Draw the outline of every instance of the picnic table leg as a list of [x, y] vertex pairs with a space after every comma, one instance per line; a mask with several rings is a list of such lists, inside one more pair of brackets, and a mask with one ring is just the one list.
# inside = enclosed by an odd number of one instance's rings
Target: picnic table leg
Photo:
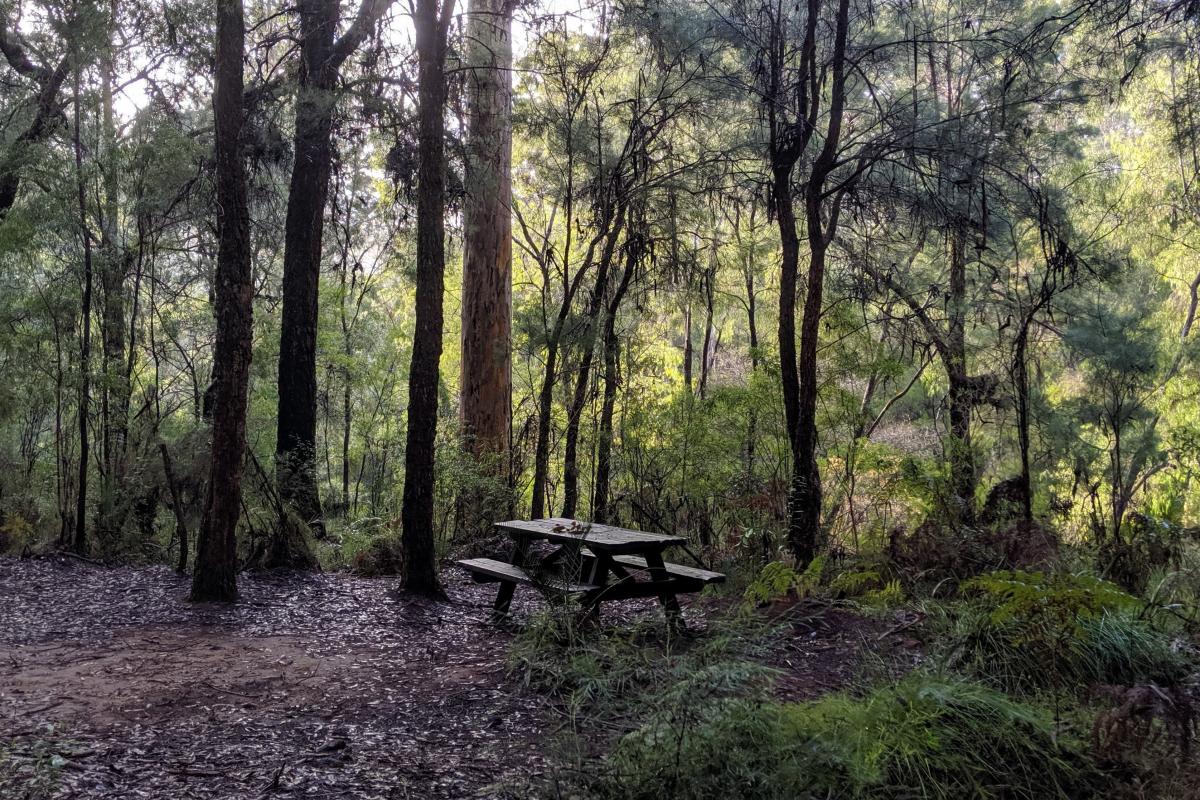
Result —
[[[659, 595], [659, 599], [665, 611], [669, 627], [674, 631], [680, 631], [683, 627], [683, 623], [681, 609], [676, 596], [673, 592], [665, 592]], [[670, 576], [665, 567], [661, 552], [655, 551], [645, 553], [646, 564], [653, 581], [670, 581]]]
[[499, 619], [507, 616], [509, 611], [516, 584], [512, 582], [501, 581], [494, 604], [493, 618]]
[[600, 553], [596, 555], [595, 559], [588, 574], [587, 581], [600, 587], [584, 596], [583, 601], [583, 614], [580, 621], [585, 626], [599, 623], [600, 606], [608, 587], [608, 575], [617, 574], [620, 569], [607, 554]]
[[[493, 619], [502, 619], [508, 615], [516, 584], [512, 582], [501, 581], [494, 604]], [[528, 539], [521, 537], [516, 539], [510, 558], [510, 563], [522, 568], [528, 551]]]

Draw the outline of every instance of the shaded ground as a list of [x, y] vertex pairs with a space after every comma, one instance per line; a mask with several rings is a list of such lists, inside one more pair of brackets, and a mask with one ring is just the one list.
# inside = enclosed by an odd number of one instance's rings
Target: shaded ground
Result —
[[[70, 560], [0, 561], [0, 796], [115, 798], [412, 798], [527, 797], [545, 768], [542, 744], [554, 723], [543, 698], [521, 692], [506, 675], [505, 658], [510, 635], [487, 622], [493, 588], [446, 575], [450, 604], [401, 600], [392, 593], [394, 582], [338, 575], [242, 576], [242, 602], [231, 608], [184, 603], [188, 583], [165, 568], [98, 568]], [[781, 637], [769, 661], [781, 670], [780, 693], [799, 698], [842, 686], [855, 675], [863, 650], [888, 624], [837, 611], [798, 616], [792, 634]], [[629, 616], [658, 613], [652, 604], [625, 604]], [[517, 613], [529, 610], [530, 592], [518, 593]], [[700, 608], [688, 609], [693, 628], [704, 627]]]

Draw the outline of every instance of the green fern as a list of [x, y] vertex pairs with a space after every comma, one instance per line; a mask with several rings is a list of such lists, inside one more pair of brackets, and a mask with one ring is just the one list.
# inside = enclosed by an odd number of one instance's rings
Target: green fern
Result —
[[772, 562], [763, 567], [756, 579], [745, 589], [744, 598], [748, 604], [764, 605], [781, 600], [791, 595], [802, 598], [811, 595], [821, 584], [824, 571], [825, 561], [823, 557], [817, 557], [811, 561], [803, 572], [797, 572], [791, 565], [781, 561]]

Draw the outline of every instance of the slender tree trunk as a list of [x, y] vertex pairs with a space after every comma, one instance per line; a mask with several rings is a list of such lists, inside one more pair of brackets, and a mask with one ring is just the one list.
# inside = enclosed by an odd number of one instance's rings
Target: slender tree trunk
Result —
[[460, 383], [460, 413], [465, 446], [494, 487], [477, 486], [467, 490], [459, 503], [460, 531], [470, 536], [487, 532], [497, 516], [508, 516], [512, 508], [508, 491], [497, 498], [495, 486], [510, 487], [511, 395], [511, 78], [511, 0], [470, 0], [467, 15], [467, 46], [469, 109], [465, 178], [462, 313], [462, 349]]
[[692, 329], [692, 311], [690, 297], [684, 315], [684, 348], [682, 364], [682, 373], [684, 389], [690, 395], [693, 389], [693, 367], [694, 355]]
[[[595, 351], [595, 327], [604, 308], [604, 297], [607, 292], [608, 281], [617, 238], [615, 233], [607, 241], [598, 266], [596, 280], [586, 313], [585, 328], [582, 338], [580, 362], [568, 409], [564, 448], [563, 479], [563, 517], [574, 518], [577, 508], [579, 496], [578, 444], [583, 413], [587, 399], [587, 388], [591, 378], [591, 369]], [[623, 209], [619, 214], [624, 219]]]
[[950, 510], [957, 521], [968, 524], [974, 519], [974, 502], [976, 478], [971, 435], [971, 414], [976, 400], [966, 362], [965, 319], [966, 305], [966, 271], [965, 232], [956, 228], [950, 234], [949, 306], [945, 356], [948, 381], [948, 399], [951, 437], [950, 452], [951, 491], [956, 508]]
[[538, 401], [539, 415], [536, 441], [531, 514], [534, 519], [545, 517], [546, 483], [549, 473], [549, 440], [551, 417], [553, 410], [553, 389], [557, 379], [557, 365], [561, 340], [574, 298], [582, 279], [594, 262], [595, 248], [603, 241], [601, 263], [611, 262], [613, 250], [625, 224], [625, 208], [623, 206], [604, 218], [598, 226], [599, 231], [590, 242], [582, 264], [574, 280], [567, 280], [563, 299], [553, 326], [547, 337], [547, 354], [545, 371]]
[[557, 379], [558, 335], [553, 331], [547, 342], [547, 352], [543, 378], [538, 397], [538, 425], [535, 446], [534, 471], [532, 491], [531, 516], [534, 520], [545, 517], [545, 487], [549, 466], [549, 438], [551, 419], [553, 408], [553, 388]]
[[181, 494], [168, 448], [165, 442], [159, 442], [159, 448], [164, 470], [164, 476], [168, 486], [172, 504], [172, 508], [176, 521], [176, 532], [179, 542], [179, 548], [176, 572], [181, 575], [186, 574], [188, 557], [189, 537]]
[[[799, 356], [795, 374], [795, 408], [790, 410], [789, 424], [793, 445], [793, 472], [790, 493], [789, 543], [798, 561], [806, 564], [815, 556], [821, 516], [822, 496], [821, 479], [816, 457], [817, 442], [816, 407], [819, 386], [817, 360], [827, 249], [835, 234], [844, 187], [830, 197], [825, 183], [836, 167], [845, 105], [846, 48], [849, 22], [849, 0], [839, 0], [835, 26], [835, 41], [830, 63], [832, 76], [829, 89], [828, 122], [821, 151], [813, 163], [811, 173], [805, 187], [805, 212], [809, 255], [808, 274], [801, 324]], [[814, 4], [810, 3], [810, 15], [816, 13]], [[821, 87], [812, 88], [814, 99]], [[793, 362], [789, 353], [788, 372]]]
[[1024, 519], [1028, 522], [1032, 522], [1032, 484], [1030, 458], [1029, 388], [1028, 379], [1027, 347], [1028, 341], [1028, 323], [1024, 322], [1015, 342], [1014, 373], [1018, 405], [1018, 439], [1021, 461], [1022, 508]]
[[123, 523], [122, 498], [130, 389], [125, 370], [126, 363], [125, 280], [129, 263], [119, 240], [119, 162], [114, 114], [113, 88], [117, 6], [115, 0], [109, 4], [109, 22], [108, 37], [101, 66], [102, 126], [102, 166], [104, 197], [101, 230], [101, 289], [103, 306], [102, 329], [103, 374], [101, 428], [103, 475], [99, 535], [105, 542], [117, 535]]
[[598, 435], [596, 473], [593, 497], [592, 520], [598, 523], [607, 522], [609, 515], [609, 500], [611, 476], [611, 457], [614, 438], [614, 420], [615, 404], [619, 383], [619, 359], [620, 341], [616, 334], [616, 319], [622, 302], [632, 282], [640, 253], [627, 247], [624, 273], [608, 305], [604, 322], [603, 341], [604, 363], [604, 390]]
[[[754, 252], [750, 253], [746, 266], [747, 316], [751, 369], [752, 376], [757, 373], [759, 362], [759, 344], [757, 328], [757, 313], [754, 268]], [[755, 473], [757, 422], [757, 409], [752, 406], [748, 411], [745, 453], [745, 467], [747, 488], [753, 488], [755, 484]]]
[[701, 355], [701, 370], [698, 388], [698, 396], [703, 399], [706, 395], [712, 362], [715, 357], [717, 343], [714, 339], [714, 314], [715, 286], [717, 266], [717, 251], [718, 245], [715, 240], [712, 245], [709, 268], [704, 278], [705, 308], [705, 324]]
[[826, 252], [823, 243], [813, 242], [814, 236], [823, 237], [824, 233], [820, 225], [813, 232], [810, 219], [810, 252], [807, 289], [801, 326], [798, 371], [800, 382], [797, 400], [798, 426], [791, 492], [789, 533], [793, 551], [800, 563], [807, 563], [815, 556], [822, 503], [822, 485], [816, 458], [817, 435], [816, 424], [816, 404], [818, 391], [817, 356]]
[[219, 241], [215, 290], [216, 318], [215, 375], [211, 461], [204, 513], [199, 533], [190, 600], [199, 601], [232, 601], [236, 599], [237, 542], [236, 530], [241, 508], [243, 459], [245, 450], [248, 383], [252, 351], [252, 273], [246, 174], [240, 147], [243, 122], [243, 53], [245, 29], [241, 0], [216, 0], [217, 22], [214, 87], [216, 216]]
[[91, 325], [93, 280], [92, 239], [88, 224], [80, 126], [80, 75], [77, 65], [74, 76], [73, 99], [73, 144], [76, 174], [77, 201], [83, 256], [83, 281], [81, 306], [80, 361], [80, 391], [78, 407], [78, 425], [80, 446], [78, 470], [78, 486], [76, 498], [75, 528], [72, 548], [75, 553], [84, 556], [87, 552], [87, 505], [89, 456], [89, 442], [88, 427], [90, 410], [91, 374]]
[[418, 175], [416, 325], [409, 379], [408, 423], [402, 513], [405, 560], [404, 588], [410, 592], [434, 597], [442, 594], [438, 581], [434, 533], [435, 444], [438, 407], [439, 366], [442, 348], [444, 265], [445, 158], [444, 154], [446, 85], [445, 76], [447, 29], [455, 0], [444, 0], [439, 14], [438, 0], [418, 0], [414, 20], [419, 64], [418, 87], [419, 117], [419, 171]]
[[778, 332], [780, 359], [781, 385], [786, 427], [794, 463], [798, 463], [799, 401], [799, 386], [796, 357], [795, 313], [800, 244], [797, 229], [791, 185], [791, 163], [776, 164], [773, 170], [773, 199], [776, 220], [781, 242], [781, 254]]

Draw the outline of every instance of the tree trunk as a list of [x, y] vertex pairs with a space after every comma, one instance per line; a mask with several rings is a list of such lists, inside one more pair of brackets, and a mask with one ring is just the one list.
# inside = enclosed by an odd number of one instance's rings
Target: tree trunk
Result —
[[549, 438], [551, 419], [553, 408], [553, 388], [557, 379], [558, 333], [553, 331], [547, 342], [547, 353], [542, 384], [538, 396], [538, 426], [535, 447], [533, 490], [531, 506], [531, 518], [538, 519], [545, 517], [545, 485], [549, 468]]
[[1025, 321], [1016, 339], [1014, 359], [1014, 370], [1018, 407], [1018, 438], [1021, 461], [1022, 512], [1026, 522], [1032, 522], [1032, 484], [1030, 456], [1029, 390], [1027, 352], [1029, 321]]
[[801, 325], [798, 373], [800, 381], [797, 402], [797, 430], [791, 489], [789, 538], [793, 552], [800, 563], [807, 563], [815, 557], [822, 502], [822, 485], [816, 458], [817, 433], [815, 416], [818, 391], [817, 349], [821, 316], [826, 249], [822, 240], [825, 235], [818, 217], [815, 230], [810, 217], [810, 255], [807, 288]]
[[86, 193], [83, 172], [80, 124], [80, 82], [79, 67], [75, 68], [73, 93], [73, 144], [76, 174], [77, 203], [83, 254], [83, 281], [81, 307], [80, 360], [80, 391], [78, 407], [78, 424], [80, 448], [79, 456], [74, 538], [72, 544], [73, 551], [81, 556], [87, 553], [87, 502], [89, 455], [89, 443], [88, 426], [90, 409], [91, 351], [91, 314], [93, 283], [92, 240], [87, 221]]
[[214, 86], [216, 219], [219, 243], [215, 287], [216, 322], [215, 373], [211, 459], [204, 514], [199, 534], [190, 599], [194, 601], [234, 601], [237, 597], [236, 577], [237, 555], [236, 530], [241, 508], [243, 459], [245, 450], [248, 383], [252, 349], [252, 274], [246, 175], [240, 148], [243, 119], [243, 67], [244, 21], [241, 0], [217, 0], [217, 24]]
[[786, 426], [793, 463], [793, 475], [789, 490], [789, 528], [788, 539], [797, 558], [803, 561], [804, 539], [803, 528], [805, 517], [800, 504], [802, 487], [798, 483], [805, 473], [801, 456], [799, 428], [800, 424], [799, 386], [796, 357], [795, 306], [799, 256], [799, 246], [790, 177], [792, 168], [790, 164], [776, 164], [773, 170], [773, 198], [776, 220], [780, 235], [782, 256], [780, 272], [780, 288], [778, 330], [781, 384]]
[[445, 73], [447, 29], [455, 0], [444, 0], [440, 15], [438, 0], [419, 0], [414, 21], [419, 64], [418, 87], [419, 117], [417, 227], [416, 325], [409, 379], [408, 424], [402, 511], [403, 541], [405, 550], [404, 589], [429, 597], [443, 594], [438, 583], [434, 533], [435, 443], [437, 424], [439, 373], [443, 334], [445, 163], [444, 157], [446, 84]]
[[[838, 163], [841, 130], [845, 107], [846, 48], [849, 24], [849, 1], [839, 0], [835, 27], [835, 41], [830, 63], [832, 77], [829, 89], [828, 122], [821, 151], [814, 161], [805, 189], [805, 213], [809, 255], [809, 266], [801, 327], [798, 365], [794, 360], [794, 341], [789, 335], [784, 382], [789, 434], [793, 445], [793, 471], [790, 492], [789, 542], [797, 561], [807, 564], [815, 556], [821, 515], [822, 487], [816, 456], [816, 407], [818, 392], [817, 354], [823, 297], [823, 286], [827, 249], [834, 236], [845, 185], [831, 196], [825, 184]], [[818, 5], [810, 0], [810, 36]], [[781, 296], [781, 341], [784, 327], [784, 300]], [[811, 88], [814, 102], [822, 88], [818, 85]], [[794, 297], [788, 297], [789, 315], [794, 312]], [[794, 407], [786, 402], [789, 391], [794, 391]], [[794, 294], [794, 266], [789, 295]]]
[[[563, 517], [574, 518], [578, 503], [578, 443], [582, 418], [587, 398], [587, 389], [591, 376], [591, 369], [595, 351], [595, 326], [604, 307], [603, 299], [607, 291], [608, 282], [617, 236], [615, 232], [607, 241], [598, 266], [596, 280], [586, 313], [584, 324], [586, 328], [582, 337], [582, 351], [568, 410], [564, 449], [563, 478]], [[624, 211], [619, 214], [624, 218]]]
[[102, 462], [104, 466], [100, 518], [98, 533], [103, 541], [111, 541], [119, 532], [125, 517], [123, 506], [124, 463], [127, 433], [130, 390], [126, 374], [125, 280], [129, 262], [119, 239], [119, 165], [115, 124], [113, 89], [117, 6], [115, 0], [110, 3], [108, 37], [101, 66], [102, 124], [102, 166], [104, 197], [101, 230], [102, 268], [101, 272], [103, 381], [101, 438]]
[[545, 517], [545, 487], [549, 472], [549, 439], [551, 419], [553, 408], [553, 388], [557, 379], [557, 363], [562, 335], [569, 315], [573, 299], [583, 278], [594, 261], [595, 248], [603, 241], [601, 261], [607, 263], [611, 261], [613, 250], [625, 224], [625, 207], [621, 207], [603, 218], [597, 226], [599, 230], [590, 242], [582, 264], [574, 280], [567, 280], [562, 302], [553, 326], [547, 337], [547, 354], [545, 371], [538, 401], [539, 414], [536, 442], [531, 515], [534, 519]]
[[462, 313], [462, 349], [460, 383], [460, 411], [464, 445], [492, 486], [469, 486], [459, 504], [459, 529], [468, 536], [486, 533], [497, 516], [509, 516], [512, 499], [497, 496], [496, 486], [511, 487], [509, 448], [511, 439], [511, 78], [511, 0], [470, 0], [467, 13], [467, 49], [469, 105], [465, 175]]
[[[745, 277], [747, 296], [747, 317], [751, 370], [751, 376], [757, 373], [759, 362], [759, 344], [757, 328], [757, 312], [754, 267], [755, 262], [753, 249], [747, 260]], [[757, 409], [752, 405], [748, 412], [745, 452], [745, 468], [747, 489], [753, 490], [755, 486], [755, 471], [757, 424]], [[753, 211], [751, 217], [751, 232], [753, 236]]]
[[324, 532], [316, 476], [316, 414], [317, 398], [316, 353], [319, 285], [324, 219], [332, 161], [332, 130], [337, 70], [330, 62], [338, 20], [337, 0], [302, 0], [299, 4], [301, 35], [301, 63], [296, 103], [294, 155], [285, 225], [281, 333], [279, 354], [276, 465], [279, 494], [319, 536]]
[[952, 517], [958, 522], [969, 524], [974, 520], [974, 502], [976, 479], [971, 437], [971, 414], [976, 401], [966, 361], [965, 324], [966, 300], [966, 275], [965, 232], [956, 228], [951, 232], [949, 245], [950, 253], [948, 316], [945, 359], [948, 381], [948, 397], [951, 439], [949, 456], [952, 498], [955, 508], [951, 509]]
[[[59, 93], [71, 70], [73, 59], [71, 55], [65, 56], [53, 70], [49, 66], [34, 63], [29, 57], [19, 40], [6, 29], [4, 20], [0, 19], [0, 49], [8, 62], [18, 73], [35, 79], [38, 85], [33, 118], [28, 126], [13, 141], [7, 153], [0, 157], [0, 221], [2, 221], [15, 202], [20, 189], [23, 168], [30, 148], [48, 139], [59, 126], [62, 110], [59, 100]], [[76, 71], [83, 66], [75, 64]]]
[[593, 496], [592, 521], [599, 523], [606, 522], [609, 516], [609, 499], [611, 475], [611, 455], [614, 438], [613, 425], [616, 397], [619, 386], [619, 357], [620, 341], [616, 335], [615, 322], [621, 303], [632, 282], [640, 255], [629, 249], [626, 254], [626, 266], [621, 279], [608, 305], [604, 323], [603, 339], [604, 357], [604, 391], [598, 435], [596, 472]]
[[294, 138], [294, 158], [285, 224], [282, 319], [278, 376], [278, 401], [276, 459], [277, 482], [281, 496], [320, 537], [325, 534], [316, 475], [316, 414], [317, 400], [316, 355], [319, 286], [324, 220], [333, 153], [332, 135], [339, 71], [345, 60], [358, 47], [390, 5], [391, 0], [364, 0], [346, 34], [335, 40], [340, 15], [338, 0], [300, 0], [301, 52]]
[[179, 548], [176, 572], [181, 575], [186, 574], [188, 557], [189, 537], [181, 494], [168, 448], [165, 442], [159, 442], [159, 448], [164, 470], [164, 476], [167, 483], [172, 505], [172, 510], [176, 520], [176, 532], [179, 542]]

